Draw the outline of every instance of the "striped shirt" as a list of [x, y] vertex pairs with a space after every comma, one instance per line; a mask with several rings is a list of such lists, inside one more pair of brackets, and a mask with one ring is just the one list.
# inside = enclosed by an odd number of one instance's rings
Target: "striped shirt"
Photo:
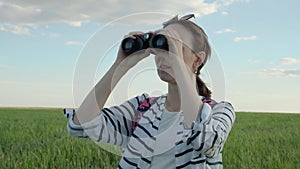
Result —
[[[162, 118], [163, 107], [166, 99], [166, 95], [160, 96], [142, 116], [134, 131], [132, 129], [132, 122], [137, 113], [138, 105], [144, 100], [149, 97], [146, 93], [124, 102], [122, 105], [102, 109], [101, 113], [94, 119], [81, 125], [74, 124], [72, 118], [73, 114], [69, 116], [69, 120], [67, 126], [69, 134], [79, 137], [88, 137], [99, 142], [105, 142], [124, 147], [122, 157], [117, 168], [131, 169], [139, 168], [144, 169], [151, 168], [151, 163], [156, 151], [155, 149], [158, 136], [158, 131], [160, 127], [160, 122]], [[233, 108], [229, 102], [221, 102], [216, 104], [212, 107], [205, 102], [199, 113], [199, 118], [194, 121], [190, 128], [185, 125], [183, 113], [180, 116], [176, 128], [176, 138], [170, 138], [170, 143], [174, 144], [174, 153], [176, 169], [185, 168], [185, 169], [192, 168], [205, 168], [210, 169], [219, 168], [223, 168], [222, 161], [222, 149], [235, 120], [235, 113]]]

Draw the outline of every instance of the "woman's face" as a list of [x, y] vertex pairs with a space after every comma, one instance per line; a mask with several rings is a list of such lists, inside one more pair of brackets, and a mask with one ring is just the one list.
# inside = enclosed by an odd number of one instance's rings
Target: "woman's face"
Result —
[[[194, 63], [197, 58], [193, 51], [192, 50], [192, 44], [193, 36], [191, 32], [189, 31], [183, 26], [179, 24], [172, 24], [161, 30], [156, 31], [156, 33], [161, 34], [165, 34], [169, 35], [168, 32], [173, 32], [170, 36], [175, 39], [180, 41], [182, 45], [182, 56], [173, 56], [176, 57], [182, 57], [181, 59], [183, 60], [187, 67], [191, 70], [190, 73], [194, 72], [195, 68], [195, 64]], [[171, 63], [166, 60], [170, 57], [167, 51], [165, 51], [160, 50], [160, 51], [155, 53], [155, 60], [158, 74], [161, 80], [171, 83], [176, 83], [174, 76], [174, 75]]]

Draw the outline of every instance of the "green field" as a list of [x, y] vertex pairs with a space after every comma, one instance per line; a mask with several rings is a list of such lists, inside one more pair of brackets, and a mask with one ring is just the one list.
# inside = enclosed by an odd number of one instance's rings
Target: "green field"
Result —
[[[106, 151], [101, 148], [92, 141], [87, 139], [81, 139], [68, 136], [66, 128], [67, 119], [63, 117], [61, 109], [34, 109], [28, 108], [24, 109], [14, 108], [0, 108], [0, 168], [4, 169], [9, 168], [31, 169], [36, 168], [40, 169], [45, 168], [54, 168], [58, 169], [71, 168], [101, 168], [105, 169], [112, 168], [116, 168], [120, 157]], [[234, 168], [239, 169], [246, 168], [279, 169], [288, 168], [295, 169], [300, 168], [300, 114], [279, 114], [257, 113], [246, 113], [237, 113], [237, 119], [224, 148], [223, 155], [224, 168]]]

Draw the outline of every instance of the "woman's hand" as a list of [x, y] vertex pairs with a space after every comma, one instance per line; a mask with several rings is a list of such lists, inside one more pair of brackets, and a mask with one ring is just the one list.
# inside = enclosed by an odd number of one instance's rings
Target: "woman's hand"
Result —
[[[136, 65], [139, 61], [150, 55], [150, 49], [141, 50], [133, 53], [129, 55], [126, 54], [123, 50], [121, 46], [122, 45], [120, 45], [116, 61], [115, 60], [115, 64], [124, 68], [129, 69]], [[142, 35], [145, 33], [141, 32], [131, 32], [127, 35], [125, 35], [123, 39], [130, 37], [131, 38], [135, 39], [137, 38], [133, 35]]]

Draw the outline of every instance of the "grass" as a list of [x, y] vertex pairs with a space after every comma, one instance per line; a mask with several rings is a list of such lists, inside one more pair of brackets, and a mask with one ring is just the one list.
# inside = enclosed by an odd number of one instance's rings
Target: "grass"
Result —
[[287, 168], [293, 169], [300, 168], [300, 114], [279, 114], [257, 113], [237, 113], [237, 120], [225, 145], [223, 155], [224, 167], [229, 168], [237, 168], [241, 169], [256, 168], [280, 169]]
[[32, 169], [36, 168], [40, 169], [47, 168], [75, 168], [116, 168], [119, 157], [102, 150], [93, 142], [87, 139], [82, 139], [68, 136], [66, 128], [66, 120], [63, 116], [62, 111], [58, 109], [0, 109], [0, 137], [0, 168], [9, 168]]
[[[88, 139], [82, 139], [68, 136], [66, 128], [67, 119], [64, 118], [61, 109], [6, 108], [0, 108], [0, 168], [11, 168], [32, 169], [37, 168], [41, 169], [46, 168], [85, 168], [104, 168], [102, 169], [116, 168], [120, 157], [104, 150], [92, 141]], [[237, 113], [237, 119], [224, 148], [223, 155], [224, 168], [235, 168], [240, 169], [247, 168], [292, 168], [300, 168], [300, 114], [279, 114], [257, 113], [244, 113]]]

